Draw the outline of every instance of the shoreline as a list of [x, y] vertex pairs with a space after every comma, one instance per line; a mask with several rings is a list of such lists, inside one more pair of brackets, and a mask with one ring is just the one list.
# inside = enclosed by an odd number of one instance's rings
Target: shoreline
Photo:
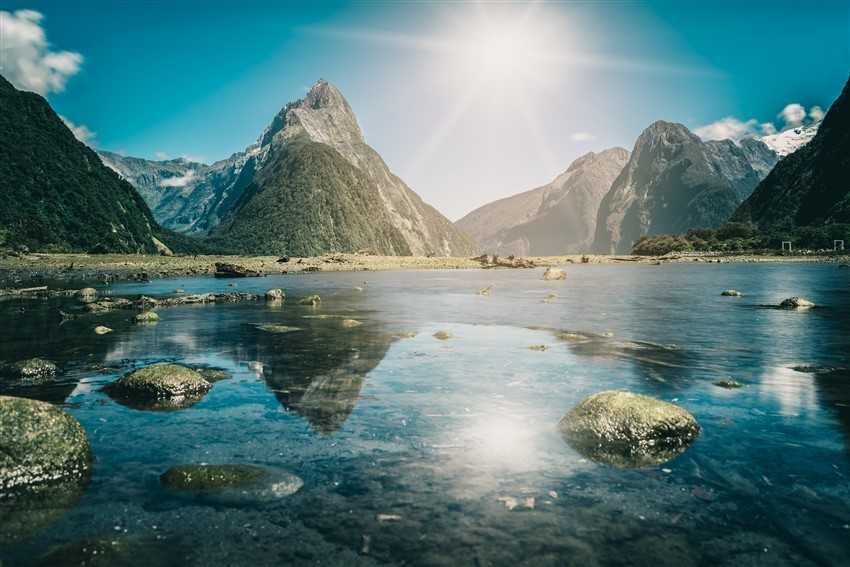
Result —
[[6, 255], [0, 258], [0, 287], [7, 288], [44, 280], [99, 280], [103, 281], [144, 280], [172, 277], [214, 276], [216, 262], [230, 263], [267, 275], [347, 271], [446, 270], [530, 268], [569, 264], [621, 264], [634, 263], [657, 264], [691, 262], [733, 263], [758, 262], [764, 263], [791, 262], [809, 262], [847, 264], [850, 260], [849, 254], [819, 255], [780, 255], [762, 256], [739, 254], [697, 254], [660, 256], [596, 255], [529, 256], [520, 258], [503, 258], [483, 255], [477, 258], [405, 256], [384, 256], [344, 253], [312, 257], [246, 256], [169, 256], [149, 255], [32, 253], [25, 255]]

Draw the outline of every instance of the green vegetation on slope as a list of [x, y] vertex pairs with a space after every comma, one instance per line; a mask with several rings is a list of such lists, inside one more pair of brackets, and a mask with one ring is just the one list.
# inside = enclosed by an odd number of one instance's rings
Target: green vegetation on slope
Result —
[[17, 248], [24, 246], [33, 251], [151, 253], [158, 252], [151, 236], [156, 237], [177, 251], [183, 251], [189, 245], [203, 249], [203, 243], [193, 244], [159, 227], [144, 201], [134, 188], [105, 166], [94, 152], [78, 140], [42, 97], [34, 93], [19, 91], [0, 75], [0, 186], [0, 246]]
[[334, 149], [326, 145], [310, 141], [305, 137], [295, 137], [272, 149], [276, 153], [234, 205], [229, 214], [211, 234], [210, 242], [233, 253], [260, 254], [288, 254], [298, 256], [318, 255], [329, 252], [353, 252], [368, 248], [382, 255], [409, 255], [410, 251], [401, 233], [391, 224], [377, 188], [365, 174], [350, 164]]

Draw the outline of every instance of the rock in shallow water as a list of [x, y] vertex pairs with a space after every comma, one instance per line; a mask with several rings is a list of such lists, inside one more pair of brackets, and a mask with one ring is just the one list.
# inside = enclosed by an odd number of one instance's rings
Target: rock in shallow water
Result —
[[795, 296], [784, 300], [780, 303], [780, 307], [787, 309], [806, 308], [810, 308], [816, 305], [812, 302], [803, 298]]
[[252, 504], [262, 504], [282, 499], [300, 490], [304, 483], [302, 479], [284, 470], [240, 464], [183, 464], [171, 468], [160, 476], [161, 484], [176, 494], [183, 493], [195, 498], [217, 504], [242, 506]]
[[210, 389], [210, 384], [195, 370], [175, 364], [160, 364], [139, 369], [131, 372], [104, 387], [104, 391], [117, 402], [134, 409], [157, 411], [168, 411], [186, 408], [200, 400]]
[[547, 281], [562, 280], [566, 278], [566, 273], [562, 268], [558, 268], [548, 267], [545, 271], [541, 277], [542, 280]]
[[16, 380], [33, 381], [49, 380], [55, 378], [58, 373], [58, 368], [54, 363], [38, 358], [32, 358], [12, 363], [0, 365], [0, 378], [8, 378]]
[[739, 291], [731, 289], [727, 289], [722, 292], [721, 295], [724, 296], [739, 297], [744, 295]]
[[567, 443], [582, 454], [600, 463], [622, 468], [654, 466], [671, 460], [685, 450], [699, 436], [700, 428], [693, 416], [678, 406], [646, 396], [618, 391], [607, 391], [592, 395], [573, 407], [558, 423], [558, 430]]

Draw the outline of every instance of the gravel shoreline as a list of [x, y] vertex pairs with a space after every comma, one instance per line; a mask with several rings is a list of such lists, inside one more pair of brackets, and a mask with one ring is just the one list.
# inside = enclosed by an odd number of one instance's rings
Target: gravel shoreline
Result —
[[598, 263], [620, 264], [624, 263], [721, 262], [827, 262], [840, 264], [850, 262], [849, 255], [809, 256], [686, 255], [655, 257], [639, 256], [577, 255], [513, 258], [486, 256], [474, 258], [396, 256], [385, 256], [354, 254], [328, 254], [316, 257], [240, 256], [189, 256], [54, 254], [26, 254], [0, 256], [0, 288], [17, 288], [44, 280], [98, 280], [102, 281], [141, 280], [170, 277], [209, 276], [215, 274], [217, 262], [226, 262], [268, 275], [291, 273], [342, 271], [434, 270], [540, 267], [565, 264]]

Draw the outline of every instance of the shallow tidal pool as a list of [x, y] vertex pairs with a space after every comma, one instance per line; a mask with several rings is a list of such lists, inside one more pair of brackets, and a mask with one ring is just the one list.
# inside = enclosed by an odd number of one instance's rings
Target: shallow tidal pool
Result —
[[[61, 405], [85, 426], [96, 458], [90, 482], [78, 496], [50, 513], [15, 516], [21, 529], [0, 548], [2, 565], [494, 565], [845, 566], [850, 548], [850, 272], [831, 264], [696, 264], [568, 265], [566, 281], [540, 281], [541, 270], [313, 273], [233, 280], [179, 278], [143, 283], [94, 284], [103, 298], [172, 297], [178, 287], [187, 293], [284, 289], [286, 300], [160, 307], [157, 325], [135, 325], [126, 309], [87, 315], [74, 297], [5, 299], [0, 304], [0, 362], [39, 356], [59, 364], [62, 377], [50, 383], [0, 382], [0, 394], [36, 398]], [[700, 437], [678, 457], [655, 468], [617, 468], [594, 462], [567, 445], [555, 427], [564, 413], [587, 396], [605, 390], [625, 390], [673, 403], [689, 411], [701, 425]], [[100, 390], [132, 369], [163, 362], [216, 367], [229, 374], [193, 406], [175, 411], [145, 411], [118, 404]], [[253, 464], [269, 471], [268, 484], [253, 490], [222, 492], [170, 491], [158, 478], [175, 464]], [[811, 299], [818, 307], [801, 311], [774, 308], [791, 295]], [[293, 474], [304, 482], [296, 492], [273, 490]], [[299, 297], [319, 294], [319, 306], [298, 305]], [[92, 282], [58, 282], [50, 286], [79, 288]], [[732, 390], [714, 384], [726, 379], [745, 385]], [[78, 316], [59, 324], [58, 309]], [[724, 289], [740, 290], [743, 297], [721, 297]], [[114, 330], [101, 336], [92, 330], [101, 324]], [[396, 336], [404, 329], [417, 332], [411, 339]], [[443, 329], [452, 334], [447, 340], [432, 336]]]

